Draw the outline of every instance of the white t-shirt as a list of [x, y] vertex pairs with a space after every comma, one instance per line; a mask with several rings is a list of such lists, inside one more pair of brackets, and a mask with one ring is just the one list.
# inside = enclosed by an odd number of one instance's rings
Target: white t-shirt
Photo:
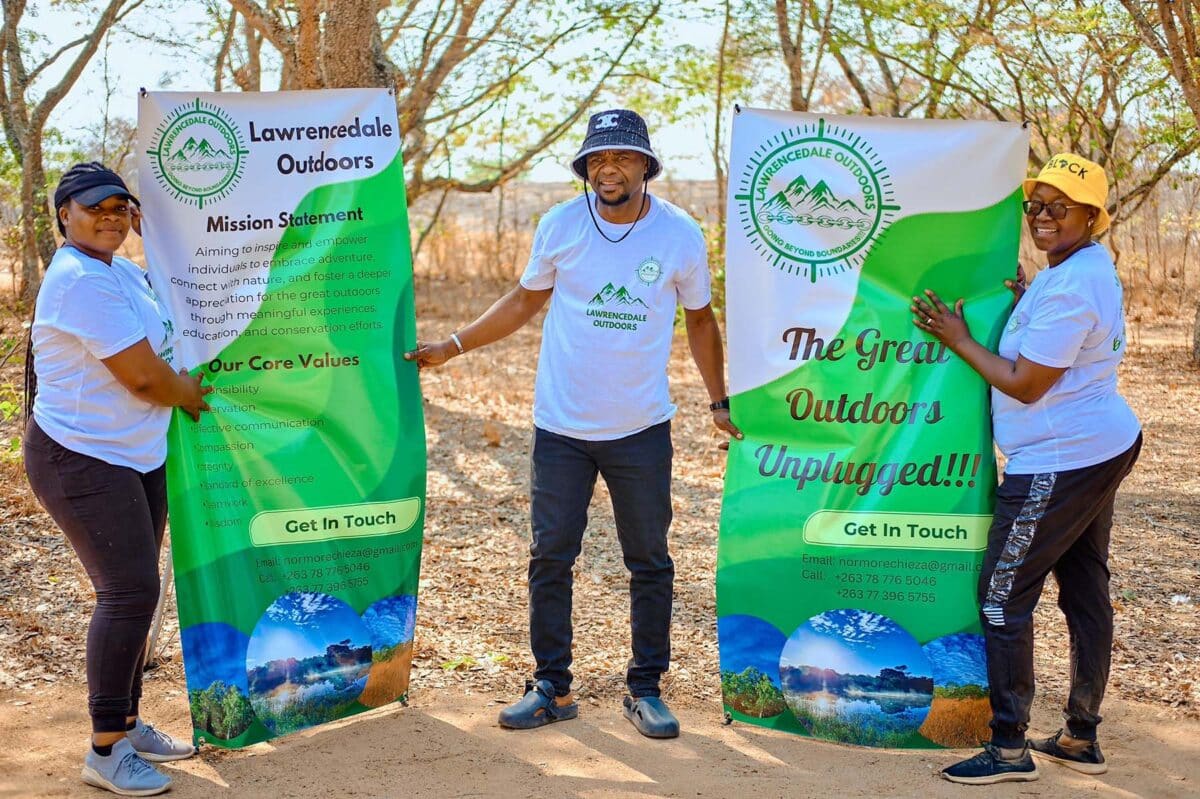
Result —
[[995, 440], [1008, 460], [1005, 471], [1014, 474], [1033, 474], [1064, 471], [1099, 464], [1129, 449], [1141, 431], [1139, 422], [1117, 389], [1117, 368], [1126, 350], [1121, 284], [1110, 256], [1104, 247], [1094, 243], [1072, 254], [1063, 262], [1038, 274], [1014, 309], [999, 343], [999, 355], [1015, 362], [1018, 355], [1041, 365], [1067, 369], [1041, 399], [1028, 405], [992, 388], [992, 409]]
[[[554, 289], [544, 327], [535, 387], [534, 422], [541, 429], [583, 440], [610, 440], [625, 437], [671, 418], [676, 410], [668, 394], [667, 370], [677, 303], [692, 311], [710, 304], [711, 293], [704, 237], [698, 225], [685, 211], [657, 197], [651, 197], [649, 210], [627, 237], [618, 243], [607, 241], [596, 231], [583, 196], [553, 207], [538, 224], [528, 265], [520, 281], [529, 290]], [[630, 226], [606, 223], [595, 211], [596, 222], [611, 240], [624, 235]]]
[[67, 245], [54, 255], [38, 295], [32, 333], [38, 388], [32, 416], [48, 437], [70, 450], [145, 473], [162, 465], [166, 457], [166, 433], [172, 409], [153, 405], [134, 396], [117, 381], [102, 361], [145, 339], [166, 362], [173, 363], [175, 329], [166, 309], [156, 298], [145, 272], [129, 260], [114, 256], [110, 266]]

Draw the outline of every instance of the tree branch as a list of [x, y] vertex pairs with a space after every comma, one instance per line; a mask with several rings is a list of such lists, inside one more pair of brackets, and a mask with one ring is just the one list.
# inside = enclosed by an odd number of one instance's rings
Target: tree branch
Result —
[[657, 0], [643, 14], [637, 26], [630, 34], [620, 51], [612, 57], [606, 70], [596, 81], [588, 93], [563, 120], [548, 131], [537, 141], [508, 163], [501, 165], [497, 174], [489, 178], [469, 183], [447, 177], [438, 177], [427, 180], [420, 174], [420, 168], [414, 169], [414, 187], [409, 196], [415, 198], [419, 192], [446, 188], [469, 193], [486, 192], [521, 173], [532, 160], [570, 129], [600, 93], [606, 82], [642, 32], [658, 12], [661, 6], [661, 0]]
[[253, 0], [228, 0], [234, 9], [241, 14], [249, 25], [259, 32], [282, 54], [286, 54], [292, 49], [293, 41], [291, 32], [280, 24], [278, 20], [267, 15], [263, 9]]
[[31, 128], [40, 131], [49, 115], [74, 84], [98, 48], [100, 41], [112, 26], [130, 12], [142, 4], [145, 0], [133, 0], [125, 7], [125, 0], [111, 0], [93, 27], [82, 48], [59, 81], [46, 92], [34, 108], [30, 121]]

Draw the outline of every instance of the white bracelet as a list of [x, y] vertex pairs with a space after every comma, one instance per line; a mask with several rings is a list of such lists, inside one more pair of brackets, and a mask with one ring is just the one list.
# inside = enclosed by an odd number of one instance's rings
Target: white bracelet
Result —
[[457, 332], [453, 332], [449, 335], [452, 342], [453, 342], [457, 349], [458, 354], [460, 355], [465, 353], [465, 348], [457, 334]]

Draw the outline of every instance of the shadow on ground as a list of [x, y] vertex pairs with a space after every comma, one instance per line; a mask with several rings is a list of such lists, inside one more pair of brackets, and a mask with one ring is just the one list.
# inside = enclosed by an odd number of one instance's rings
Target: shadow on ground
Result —
[[[168, 767], [175, 781], [173, 797], [253, 796], [257, 797], [362, 796], [450, 797], [687, 797], [879, 796], [961, 797], [965, 789], [937, 779], [935, 772], [964, 753], [937, 750], [877, 750], [836, 745], [739, 724], [722, 726], [718, 708], [698, 705], [679, 708], [685, 734], [678, 740], [657, 743], [640, 737], [613, 706], [585, 704], [580, 719], [532, 732], [509, 732], [494, 725], [498, 704], [481, 697], [442, 692], [421, 697], [409, 708], [396, 706], [241, 751], [207, 750], [198, 758]], [[1068, 796], [1180, 798], [1195, 796], [1200, 780], [1200, 723], [1157, 720], [1148, 706], [1116, 701], [1108, 707], [1103, 740], [1113, 771], [1100, 777], [1087, 777], [1051, 764], [1042, 766], [1040, 782], [992, 787], [988, 796]], [[62, 703], [51, 699], [16, 708], [0, 696], [0, 730], [11, 742], [20, 717], [34, 722], [32, 745], [0, 755], [1, 796], [97, 796], [77, 779], [80, 746], [64, 747], [52, 731], [81, 728], [83, 719], [63, 718]], [[1038, 706], [1038, 731], [1052, 731], [1058, 724], [1049, 707]], [[187, 725], [174, 701], [156, 709], [173, 711], [172, 730]]]

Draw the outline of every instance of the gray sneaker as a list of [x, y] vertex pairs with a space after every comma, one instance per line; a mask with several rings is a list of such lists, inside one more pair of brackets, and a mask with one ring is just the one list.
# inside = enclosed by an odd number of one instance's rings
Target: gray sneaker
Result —
[[137, 753], [127, 738], [122, 738], [114, 744], [110, 756], [101, 756], [89, 747], [81, 775], [84, 783], [126, 796], [149, 796], [163, 793], [171, 787], [172, 782], [170, 778], [160, 773]]
[[188, 758], [195, 754], [195, 748], [189, 743], [175, 739], [171, 736], [145, 723], [139, 717], [133, 730], [128, 731], [126, 737], [140, 756], [146, 760], [154, 762], [169, 762]]

